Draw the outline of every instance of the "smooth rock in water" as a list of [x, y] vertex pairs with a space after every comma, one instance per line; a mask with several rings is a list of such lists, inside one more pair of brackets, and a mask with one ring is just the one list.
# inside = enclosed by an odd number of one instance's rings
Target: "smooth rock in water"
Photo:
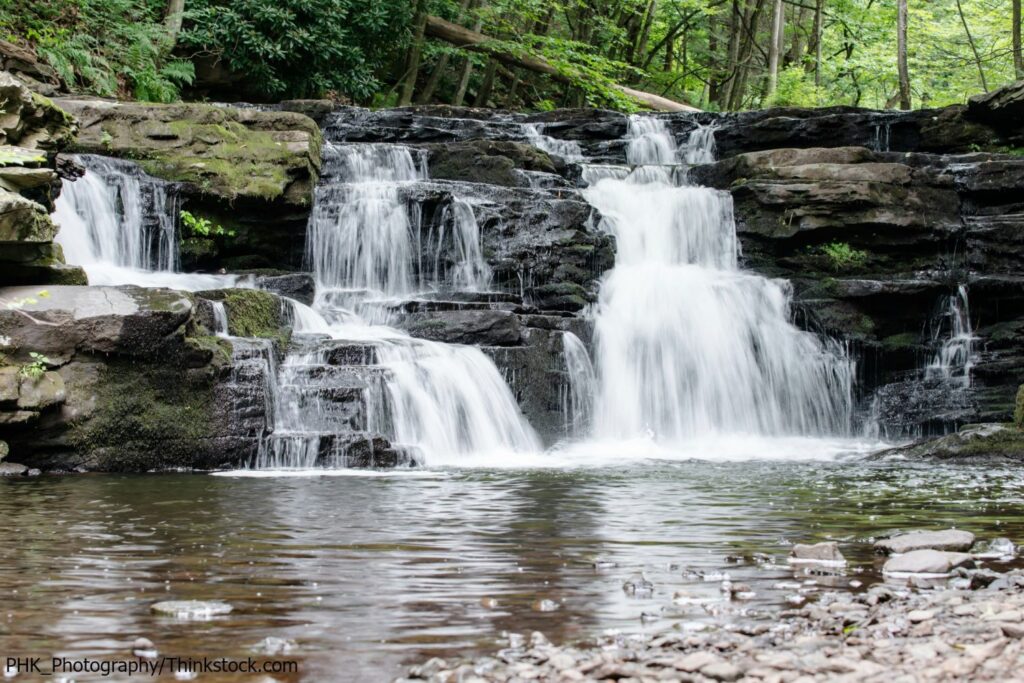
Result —
[[139, 637], [133, 642], [132, 649], [133, 656], [151, 659], [158, 657], [158, 652], [154, 643], [146, 637]]
[[558, 610], [560, 606], [557, 602], [547, 599], [542, 599], [534, 602], [531, 607], [534, 611], [543, 612], [549, 612]]
[[253, 646], [252, 650], [257, 653], [273, 656], [281, 654], [287, 654], [297, 649], [297, 644], [292, 640], [269, 636]]
[[988, 545], [975, 555], [979, 557], [996, 558], [1015, 555], [1017, 551], [1016, 545], [1009, 538], [1000, 537], [989, 542]]
[[232, 606], [226, 603], [218, 601], [207, 601], [187, 600], [185, 601], [164, 601], [152, 605], [151, 610], [159, 614], [175, 617], [181, 619], [205, 620], [218, 615], [228, 614], [233, 610]]
[[947, 574], [954, 568], [966, 565], [973, 560], [972, 556], [966, 553], [947, 552], [935, 550], [917, 550], [903, 554], [894, 556], [887, 560], [883, 568], [883, 573], [892, 574]]
[[0, 462], [0, 477], [9, 476], [22, 476], [28, 472], [28, 467], [17, 463], [7, 462]]
[[649, 597], [653, 594], [654, 586], [641, 572], [633, 575], [624, 582], [623, 589], [626, 594], [639, 597]]
[[789, 563], [810, 563], [825, 564], [835, 566], [845, 565], [846, 561], [835, 542], [824, 542], [811, 545], [799, 544], [794, 545], [790, 552]]
[[874, 544], [875, 551], [884, 554], [895, 554], [927, 549], [960, 552], [967, 552], [975, 542], [975, 535], [966, 531], [952, 529], [940, 531], [930, 532], [918, 532], [903, 534], [879, 541]]

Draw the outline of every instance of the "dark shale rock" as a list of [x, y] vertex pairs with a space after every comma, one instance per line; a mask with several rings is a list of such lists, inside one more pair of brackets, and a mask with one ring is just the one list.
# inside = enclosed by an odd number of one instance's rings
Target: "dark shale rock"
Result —
[[536, 171], [554, 174], [558, 169], [548, 154], [526, 143], [483, 140], [472, 141], [444, 144], [431, 144], [422, 146], [429, 151], [428, 164], [430, 178], [463, 181], [511, 187], [529, 187], [529, 180], [521, 171]]
[[514, 346], [521, 343], [521, 332], [518, 317], [509, 311], [491, 310], [451, 310], [419, 313], [409, 313], [401, 315], [395, 323], [399, 327], [409, 332], [412, 336], [449, 343], [468, 344], [487, 346]]

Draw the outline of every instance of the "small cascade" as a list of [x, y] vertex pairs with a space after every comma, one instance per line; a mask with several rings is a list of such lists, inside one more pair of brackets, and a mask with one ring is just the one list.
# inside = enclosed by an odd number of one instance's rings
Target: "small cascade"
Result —
[[217, 336], [225, 338], [229, 336], [229, 326], [226, 308], [222, 301], [211, 301], [214, 326], [214, 331]]
[[[583, 192], [603, 217], [602, 227], [617, 238], [616, 266], [602, 281], [596, 318], [596, 354], [599, 388], [595, 411], [595, 434], [600, 437], [623, 438], [646, 435], [673, 442], [714, 434], [781, 435], [847, 434], [851, 421], [853, 368], [840, 347], [826, 344], [790, 324], [790, 289], [787, 283], [739, 271], [737, 265], [738, 248], [730, 194], [700, 187], [676, 187], [665, 166], [679, 165], [681, 154], [660, 118], [633, 116], [629, 123], [627, 158], [630, 164], [655, 165], [638, 183], [635, 172], [625, 180], [608, 177], [598, 180]], [[706, 133], [700, 133], [696, 140], [708, 150]]]
[[135, 163], [92, 155], [82, 155], [75, 158], [86, 168], [85, 174], [78, 180], [64, 184], [56, 203], [55, 219], [61, 227], [57, 238], [69, 263], [85, 266], [90, 271], [110, 266], [149, 271], [174, 271], [178, 263], [178, 251], [176, 238], [177, 198], [172, 185], [147, 175]]
[[977, 339], [974, 335], [970, 319], [967, 285], [960, 285], [955, 293], [948, 297], [939, 320], [933, 327], [933, 342], [938, 349], [925, 370], [925, 380], [939, 379], [968, 388], [971, 384], [971, 372], [975, 359], [975, 346]]
[[543, 134], [543, 124], [535, 124], [524, 124], [524, 132], [529, 143], [543, 151], [560, 157], [569, 163], [578, 163], [584, 160], [583, 152], [578, 142], [571, 140], [562, 140]]
[[[455, 462], [474, 454], [537, 451], [541, 446], [493, 362], [478, 348], [417, 339], [380, 323], [388, 320], [388, 303], [403, 297], [426, 296], [424, 290], [485, 294], [491, 274], [482, 252], [479, 228], [471, 204], [455, 198], [444, 207], [436, 227], [423, 236], [420, 217], [423, 210], [413, 198], [416, 183], [426, 182], [425, 157], [409, 148], [394, 145], [328, 144], [324, 153], [325, 169], [307, 231], [307, 255], [314, 272], [318, 294], [313, 308], [289, 301], [289, 315], [294, 323], [293, 347], [279, 368], [273, 428], [254, 464], [258, 468], [298, 468], [407, 463], [422, 459], [433, 464]], [[422, 253], [434, 262], [423, 264]]]
[[[486, 290], [491, 281], [491, 269], [483, 257], [479, 226], [471, 206], [463, 200], [456, 199], [444, 208], [440, 223], [439, 235], [431, 234], [428, 239], [434, 253], [433, 274], [432, 283], [450, 283], [450, 289], [475, 292]], [[445, 258], [449, 251], [449, 240], [452, 247], [451, 251], [456, 261], [449, 274]]]
[[179, 201], [174, 184], [146, 175], [134, 162], [93, 155], [80, 155], [73, 158], [87, 169], [80, 179], [63, 183], [61, 193], [55, 203], [54, 221], [61, 227], [55, 241], [62, 246], [67, 263], [84, 267], [91, 285], [135, 285], [147, 287], [165, 287], [195, 291], [241, 285], [241, 280], [238, 276], [178, 273], [179, 247], [176, 227], [179, 213]]
[[714, 127], [700, 125], [690, 133], [685, 150], [685, 160], [688, 165], [695, 165], [711, 163], [715, 162], [716, 148]]
[[317, 189], [307, 237], [307, 256], [317, 280], [318, 289], [368, 290], [379, 296], [396, 296], [412, 291], [418, 260], [419, 216], [402, 194], [401, 187], [426, 178], [426, 166], [421, 154], [415, 159], [411, 149], [395, 145], [326, 145], [323, 154], [324, 164], [323, 179]]
[[568, 380], [563, 393], [562, 411], [565, 418], [564, 429], [566, 437], [581, 437], [588, 433], [591, 426], [594, 399], [597, 394], [597, 382], [595, 372], [587, 348], [578, 337], [570, 332], [564, 332], [562, 336], [563, 356]]

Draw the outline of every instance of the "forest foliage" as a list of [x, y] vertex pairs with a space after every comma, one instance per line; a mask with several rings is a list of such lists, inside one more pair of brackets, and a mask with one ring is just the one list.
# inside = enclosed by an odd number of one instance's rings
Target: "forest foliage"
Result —
[[[179, 97], [271, 99], [328, 96], [361, 104], [444, 103], [534, 109], [589, 105], [629, 110], [639, 105], [615, 86], [622, 85], [708, 110], [736, 110], [781, 105], [816, 106], [834, 105], [935, 107], [964, 101], [968, 97], [1024, 76], [1019, 47], [1020, 0], [184, 0], [48, 0], [26, 4], [23, 0], [0, 0], [0, 38], [32, 49], [74, 89], [98, 95], [167, 102]], [[427, 17], [436, 17], [486, 37], [485, 49], [474, 49], [432, 36]], [[897, 61], [899, 5], [906, 4], [906, 90], [901, 98]], [[212, 64], [235, 75], [229, 92], [203, 85], [201, 68]], [[528, 67], [539, 60], [554, 70], [547, 74]], [[167, 19], [177, 6], [182, 9], [177, 23]]]

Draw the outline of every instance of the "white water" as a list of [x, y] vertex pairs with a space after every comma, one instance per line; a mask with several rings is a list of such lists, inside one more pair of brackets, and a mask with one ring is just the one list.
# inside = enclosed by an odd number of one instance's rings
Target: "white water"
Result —
[[679, 444], [716, 435], [805, 436], [843, 435], [849, 431], [852, 407], [852, 365], [839, 348], [827, 348], [813, 335], [800, 331], [789, 322], [789, 285], [737, 270], [738, 249], [729, 194], [705, 188], [674, 186], [664, 167], [680, 163], [681, 154], [660, 118], [631, 118], [627, 159], [632, 164], [657, 166], [640, 185], [633, 179], [602, 178], [583, 192], [603, 216], [603, 228], [616, 236], [616, 266], [602, 281], [596, 319], [598, 391], [594, 435], [602, 439], [631, 439], [648, 436], [658, 442]]
[[62, 246], [66, 263], [83, 266], [91, 285], [132, 285], [194, 290], [239, 286], [239, 277], [207, 274], [185, 274], [174, 272], [179, 265], [176, 227], [178, 212], [177, 199], [168, 183], [144, 174], [135, 163], [91, 155], [75, 157], [86, 169], [84, 176], [72, 182], [63, 183], [61, 193], [55, 203], [54, 220], [60, 228], [55, 241]]
[[532, 145], [545, 152], [559, 156], [569, 163], [577, 163], [584, 160], [583, 152], [578, 142], [571, 140], [562, 140], [543, 134], [543, 124], [525, 124], [524, 129], [527, 139]]
[[[366, 414], [363, 426], [328, 424], [319, 417], [330, 409], [309, 399], [323, 389], [324, 348], [292, 355], [283, 362], [274, 431], [256, 466], [302, 468], [326, 464], [319, 446], [325, 434], [354, 429], [383, 434], [397, 446], [411, 448], [429, 464], [456, 464], [473, 455], [488, 454], [493, 457], [540, 450], [539, 439], [523, 417], [510, 390], [491, 360], [479, 348], [414, 339], [400, 330], [373, 323], [387, 318], [376, 310], [381, 301], [413, 295], [421, 288], [451, 287], [461, 291], [481, 291], [490, 283], [490, 270], [481, 252], [479, 227], [469, 203], [456, 199], [444, 210], [437, 233], [426, 235], [428, 249], [435, 253], [431, 268], [423, 268], [419, 206], [404, 193], [414, 182], [425, 180], [425, 165], [410, 149], [395, 145], [331, 145], [324, 156], [330, 180], [319, 187], [308, 233], [307, 249], [318, 289], [313, 310], [292, 301], [291, 308], [296, 333], [314, 332], [370, 349], [362, 362], [375, 373], [362, 391]], [[456, 262], [450, 269], [441, 260], [451, 244]], [[310, 368], [320, 368], [319, 375], [311, 375]]]
[[581, 437], [587, 434], [591, 426], [594, 399], [597, 393], [597, 384], [595, 372], [587, 348], [577, 336], [569, 331], [562, 334], [563, 354], [563, 361], [565, 365], [568, 379], [562, 409], [565, 421], [564, 430], [567, 437]]
[[214, 331], [217, 336], [225, 338], [229, 336], [229, 326], [227, 312], [225, 305], [222, 301], [211, 301], [212, 311], [214, 323]]
[[935, 327], [933, 334], [933, 341], [939, 348], [924, 372], [926, 379], [941, 379], [956, 383], [966, 388], [971, 385], [971, 371], [976, 360], [975, 347], [977, 339], [974, 335], [971, 323], [967, 287], [961, 284], [954, 295], [949, 296], [942, 319]]

